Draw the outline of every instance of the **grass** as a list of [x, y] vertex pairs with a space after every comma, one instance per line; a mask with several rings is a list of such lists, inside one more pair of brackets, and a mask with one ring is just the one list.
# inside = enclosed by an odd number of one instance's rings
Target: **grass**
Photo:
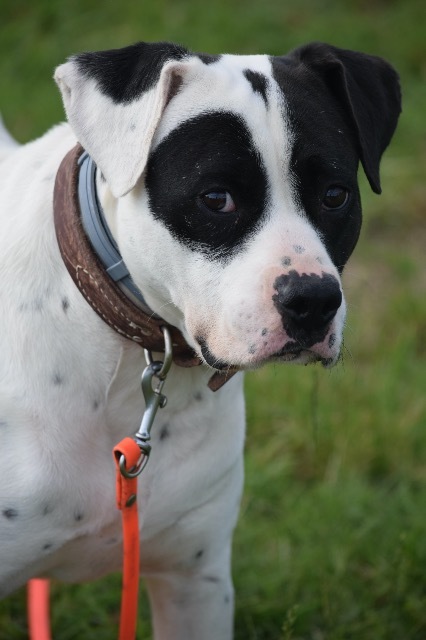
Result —
[[[382, 167], [383, 196], [372, 195], [361, 177], [365, 216], [363, 235], [344, 276], [349, 310], [344, 363], [330, 372], [316, 368], [270, 367], [247, 376], [248, 430], [246, 453], [246, 488], [234, 546], [234, 574], [237, 593], [235, 634], [237, 640], [421, 640], [426, 637], [426, 366], [426, 279], [424, 265], [426, 192], [424, 122], [426, 54], [424, 44], [425, 4], [415, 0], [298, 0], [297, 4], [278, 0], [219, 0], [211, 3], [177, 0], [104, 2], [0, 0], [0, 62], [1, 110], [12, 132], [23, 142], [39, 134], [63, 116], [60, 100], [51, 78], [53, 67], [75, 51], [120, 46], [141, 39], [178, 41], [195, 50], [280, 53], [310, 40], [321, 40], [382, 55], [394, 63], [402, 75], [404, 110], [400, 126]], [[119, 575], [95, 583], [77, 586], [53, 586], [53, 625], [56, 640], [115, 639], [120, 585]], [[0, 603], [0, 640], [18, 640], [26, 636], [24, 591]], [[147, 602], [142, 598], [140, 638], [150, 638]]]

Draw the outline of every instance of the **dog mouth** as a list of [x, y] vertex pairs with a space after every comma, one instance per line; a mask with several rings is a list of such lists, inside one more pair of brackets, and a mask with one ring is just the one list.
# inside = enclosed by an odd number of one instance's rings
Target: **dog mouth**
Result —
[[204, 360], [209, 366], [218, 371], [235, 371], [241, 368], [234, 366], [229, 363], [218, 358], [211, 352], [209, 348], [206, 340], [202, 337], [198, 336], [196, 340], [199, 345], [201, 349], [201, 353]]
[[338, 358], [326, 357], [322, 355], [314, 350], [304, 347], [294, 342], [290, 342], [284, 345], [281, 349], [274, 353], [258, 360], [252, 360], [246, 363], [240, 364], [235, 364], [218, 358], [211, 352], [205, 339], [198, 336], [197, 341], [200, 346], [203, 359], [209, 366], [217, 371], [224, 372], [232, 372], [256, 369], [266, 364], [274, 362], [279, 362], [298, 363], [306, 365], [320, 362], [324, 368], [330, 368], [337, 362]]
[[268, 359], [267, 362], [281, 362], [298, 363], [306, 365], [310, 364], [314, 364], [318, 362], [325, 368], [330, 368], [336, 363], [338, 358], [329, 357], [325, 357], [310, 349], [298, 348], [293, 348], [289, 344]]

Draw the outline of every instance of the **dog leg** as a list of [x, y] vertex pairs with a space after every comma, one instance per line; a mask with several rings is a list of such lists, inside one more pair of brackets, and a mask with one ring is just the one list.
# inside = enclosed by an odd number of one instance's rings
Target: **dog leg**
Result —
[[234, 595], [230, 569], [230, 543], [223, 554], [212, 562], [202, 565], [196, 573], [182, 572], [171, 572], [148, 577], [146, 581], [151, 605], [155, 640], [231, 640], [233, 632]]

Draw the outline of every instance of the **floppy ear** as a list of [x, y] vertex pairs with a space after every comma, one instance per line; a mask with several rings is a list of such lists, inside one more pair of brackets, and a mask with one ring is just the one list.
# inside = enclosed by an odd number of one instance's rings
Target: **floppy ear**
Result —
[[188, 51], [178, 46], [166, 43], [139, 43], [122, 49], [87, 53], [74, 56], [57, 68], [54, 77], [61, 91], [68, 120], [78, 140], [92, 157], [101, 170], [115, 197], [123, 196], [133, 188], [144, 169], [153, 137], [164, 109], [179, 81], [179, 72], [183, 73], [184, 62], [178, 62], [190, 55]]
[[296, 58], [322, 78], [328, 89], [343, 106], [357, 135], [361, 162], [372, 189], [377, 193], [381, 193], [379, 170], [380, 160], [393, 135], [401, 109], [401, 94], [398, 76], [393, 67], [381, 58], [343, 49], [320, 43], [313, 43], [292, 51], [290, 55]]

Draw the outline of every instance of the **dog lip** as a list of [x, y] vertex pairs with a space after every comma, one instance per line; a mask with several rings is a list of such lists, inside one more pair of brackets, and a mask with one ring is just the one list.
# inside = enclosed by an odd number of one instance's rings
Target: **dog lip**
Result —
[[299, 356], [302, 352], [307, 350], [302, 347], [295, 342], [291, 342], [286, 344], [278, 351], [271, 356], [271, 357], [275, 358], [284, 356], [289, 355]]
[[270, 357], [269, 361], [294, 362], [300, 358], [304, 357], [303, 364], [311, 364], [317, 362], [321, 362], [326, 367], [331, 366], [332, 358], [325, 358], [311, 349], [304, 348], [294, 343], [291, 343], [286, 345], [281, 349]]
[[288, 342], [280, 349], [276, 352], [259, 360], [237, 365], [226, 362], [215, 357], [209, 349], [207, 345], [207, 341], [201, 337], [197, 337], [197, 341], [200, 345], [203, 359], [207, 365], [216, 371], [221, 373], [241, 371], [255, 369], [261, 366], [274, 361], [289, 362], [294, 362], [303, 356], [309, 358], [303, 364], [309, 364], [319, 362], [326, 368], [332, 367], [335, 363], [335, 359], [331, 357], [326, 358], [317, 353], [313, 350], [302, 346], [294, 341]]
[[201, 350], [202, 357], [207, 364], [212, 368], [218, 371], [223, 372], [224, 370], [235, 369], [235, 367], [233, 367], [228, 363], [217, 358], [214, 355], [210, 350], [207, 343], [206, 339], [200, 336], [197, 336], [196, 340], [200, 346]]

